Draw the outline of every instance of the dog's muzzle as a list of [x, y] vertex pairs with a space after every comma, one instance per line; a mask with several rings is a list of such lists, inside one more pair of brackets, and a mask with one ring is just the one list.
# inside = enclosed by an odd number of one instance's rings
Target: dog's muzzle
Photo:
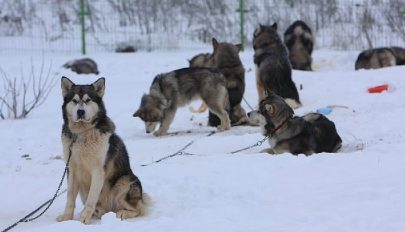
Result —
[[85, 110], [80, 109], [78, 110], [77, 111], [77, 118], [80, 120], [84, 120], [85, 118]]

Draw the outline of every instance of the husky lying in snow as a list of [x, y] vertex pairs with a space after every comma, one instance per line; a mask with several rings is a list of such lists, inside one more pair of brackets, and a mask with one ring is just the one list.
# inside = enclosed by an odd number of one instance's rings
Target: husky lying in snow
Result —
[[75, 72], [78, 74], [91, 74], [91, 73], [95, 74], [99, 74], [98, 68], [96, 62], [93, 60], [89, 58], [82, 58], [84, 59], [79, 59], [70, 61], [63, 65], [64, 68], [71, 69], [71, 71]]
[[[272, 154], [280, 154], [286, 152], [296, 155], [301, 154], [310, 155], [314, 153], [327, 152], [336, 152], [341, 148], [342, 141], [336, 130], [334, 123], [321, 114], [315, 113], [311, 113], [307, 114], [302, 117], [293, 117], [294, 112], [290, 106], [286, 103], [284, 99], [271, 92], [260, 102], [259, 108], [260, 118], [264, 136], [269, 136], [270, 148], [263, 151]], [[254, 113], [250, 113], [249, 116], [253, 116]]]

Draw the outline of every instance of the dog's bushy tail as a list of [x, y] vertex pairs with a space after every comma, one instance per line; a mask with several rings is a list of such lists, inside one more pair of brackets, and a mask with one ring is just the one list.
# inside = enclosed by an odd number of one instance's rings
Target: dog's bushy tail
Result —
[[147, 193], [143, 193], [142, 195], [142, 199], [137, 202], [136, 209], [139, 213], [139, 216], [144, 216], [149, 214], [151, 208], [153, 203], [150, 197]]

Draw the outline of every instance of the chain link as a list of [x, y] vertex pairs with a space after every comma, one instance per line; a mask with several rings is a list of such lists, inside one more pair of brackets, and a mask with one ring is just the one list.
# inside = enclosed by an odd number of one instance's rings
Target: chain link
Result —
[[265, 136], [265, 137], [254, 144], [244, 148], [240, 149], [230, 152], [230, 154], [232, 154], [239, 153], [239, 152], [247, 150], [257, 146], [261, 146], [263, 143], [264, 142], [269, 138], [269, 136]]

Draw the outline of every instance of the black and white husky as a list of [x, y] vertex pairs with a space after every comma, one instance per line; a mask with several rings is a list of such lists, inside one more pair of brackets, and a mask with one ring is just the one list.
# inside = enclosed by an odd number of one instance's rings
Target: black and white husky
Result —
[[68, 187], [66, 208], [63, 214], [57, 217], [57, 221], [73, 220], [76, 198], [79, 193], [84, 206], [80, 216], [80, 221], [85, 224], [89, 224], [93, 216], [100, 217], [107, 212], [115, 212], [117, 217], [123, 219], [135, 217], [145, 213], [144, 195], [140, 181], [131, 170], [127, 150], [121, 138], [115, 134], [115, 126], [107, 115], [102, 98], [105, 90], [105, 79], [101, 78], [89, 85], [77, 85], [67, 78], [62, 76], [61, 82], [63, 101], [62, 109], [63, 113], [62, 142], [65, 161], [70, 157], [68, 177]]

